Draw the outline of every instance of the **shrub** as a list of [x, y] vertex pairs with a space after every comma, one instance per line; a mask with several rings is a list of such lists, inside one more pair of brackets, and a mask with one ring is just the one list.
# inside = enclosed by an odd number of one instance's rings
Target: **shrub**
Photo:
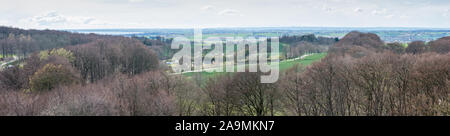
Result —
[[69, 67], [64, 67], [63, 65], [59, 64], [46, 64], [46, 65], [36, 72], [30, 79], [30, 86], [31, 90], [36, 91], [43, 91], [50, 90], [58, 86], [63, 85], [68, 85], [73, 84], [78, 82], [78, 78], [76, 76]]
[[407, 53], [418, 54], [424, 53], [427, 49], [427, 45], [426, 47], [425, 42], [421, 41], [415, 41], [410, 43], [409, 42], [407, 49], [406, 47], [406, 51]]
[[41, 51], [39, 54], [41, 60], [45, 60], [48, 59], [49, 56], [58, 56], [63, 57], [69, 60], [69, 62], [73, 62], [75, 59], [75, 58], [72, 52], [67, 50], [63, 48], [58, 48], [60, 49], [55, 49], [48, 51], [49, 50]]

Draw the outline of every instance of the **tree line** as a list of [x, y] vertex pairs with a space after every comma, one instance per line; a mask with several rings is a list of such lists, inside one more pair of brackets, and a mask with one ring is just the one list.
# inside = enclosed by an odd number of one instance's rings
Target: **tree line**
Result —
[[100, 38], [111, 37], [111, 36], [98, 35], [94, 34], [86, 34], [72, 33], [64, 31], [44, 30], [25, 30], [16, 28], [4, 27], [0, 27], [0, 43], [1, 55], [4, 57], [9, 57], [15, 55], [19, 57], [23, 58], [32, 53], [36, 51], [51, 49], [56, 48], [61, 48], [72, 45], [76, 45], [88, 43]]
[[[48, 91], [63, 85], [83, 84], [93, 83], [108, 76], [112, 76], [116, 74], [135, 75], [148, 71], [158, 69], [159, 65], [159, 61], [157, 55], [152, 50], [148, 48], [141, 42], [132, 38], [113, 36], [81, 35], [87, 39], [92, 39], [92, 42], [77, 42], [68, 45], [62, 44], [56, 47], [51, 47], [47, 50], [37, 50], [31, 53], [20, 63], [17, 66], [0, 71], [0, 88], [4, 89], [20, 91]], [[63, 43], [73, 42], [73, 39], [69, 39]], [[46, 35], [48, 31], [42, 31], [42, 35]], [[56, 31], [53, 33], [66, 33]], [[40, 35], [40, 33], [32, 33], [36, 35]], [[75, 37], [80, 35], [74, 33]], [[23, 30], [25, 32], [31, 33], [35, 31], [30, 32]], [[66, 36], [71, 36], [69, 32]], [[52, 40], [56, 39], [48, 38]], [[9, 33], [14, 33], [14, 31]]]
[[[279, 59], [290, 59], [299, 57], [307, 53], [318, 53], [327, 52], [328, 48], [340, 40], [337, 38], [331, 38], [319, 36], [312, 34], [305, 35], [284, 35], [279, 37], [279, 42], [287, 46], [280, 45], [280, 52], [284, 55]], [[157, 37], [154, 39], [143, 37], [139, 37], [133, 36], [132, 38], [136, 39], [142, 42], [157, 53], [159, 58], [163, 60], [171, 59], [178, 50], [171, 49], [171, 44], [174, 38], [169, 38]]]
[[292, 35], [293, 36], [285, 35], [280, 37], [280, 43], [285, 44], [287, 44], [287, 46], [282, 46], [281, 50], [284, 55], [282, 59], [289, 59], [296, 58], [308, 53], [318, 53], [327, 52], [330, 46], [331, 46], [338, 42], [340, 40], [337, 38], [331, 38], [318, 36], [318, 37], [313, 34], [309, 34], [307, 35], [300, 35], [302, 36]]

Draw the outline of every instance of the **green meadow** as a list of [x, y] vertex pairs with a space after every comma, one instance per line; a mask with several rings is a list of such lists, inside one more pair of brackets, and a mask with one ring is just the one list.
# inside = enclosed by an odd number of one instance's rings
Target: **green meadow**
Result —
[[[305, 58], [292, 61], [284, 61], [280, 62], [279, 66], [280, 68], [280, 72], [287, 70], [290, 68], [291, 68], [297, 64], [304, 66], [306, 66], [310, 65], [315, 62], [319, 61], [327, 55], [327, 53], [317, 53], [319, 54], [314, 54], [310, 56], [305, 57]], [[196, 76], [203, 77], [201, 78], [206, 79], [214, 77], [220, 75], [227, 74], [227, 72], [192, 72], [188, 73], [181, 74], [184, 76], [191, 77], [189, 78]]]

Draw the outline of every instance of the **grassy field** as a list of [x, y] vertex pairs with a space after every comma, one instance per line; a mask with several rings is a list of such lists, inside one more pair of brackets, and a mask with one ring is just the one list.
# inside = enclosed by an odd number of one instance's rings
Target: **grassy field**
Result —
[[303, 59], [296, 60], [294, 61], [290, 61], [280, 62], [280, 71], [283, 71], [288, 69], [292, 67], [297, 64], [300, 64], [306, 66], [312, 64], [314, 62], [320, 61], [323, 58], [328, 54], [326, 53], [321, 53], [317, 54], [314, 54], [310, 56], [308, 56]]
[[[310, 56], [308, 56], [303, 59], [301, 59], [293, 61], [288, 61], [280, 62], [280, 71], [284, 71], [292, 67], [297, 64], [300, 64], [306, 66], [318, 61], [319, 61], [327, 55], [327, 53], [320, 53], [318, 54], [314, 54]], [[206, 79], [220, 75], [227, 74], [226, 72], [192, 72], [190, 73], [184, 73], [183, 76], [191, 77], [196, 76], [200, 76], [204, 79]]]
[[[16, 57], [16, 55], [8, 55], [10, 56], [5, 56], [8, 57]], [[4, 58], [5, 57], [1, 54], [0, 53], [0, 58]]]

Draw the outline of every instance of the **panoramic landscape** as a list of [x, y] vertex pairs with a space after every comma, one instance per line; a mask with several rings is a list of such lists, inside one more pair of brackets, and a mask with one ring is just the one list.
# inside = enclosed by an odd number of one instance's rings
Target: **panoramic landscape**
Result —
[[[32, 8], [32, 4], [23, 5], [8, 0], [0, 19], [0, 116], [446, 116], [450, 115], [450, 2], [442, 0], [378, 1], [336, 0], [283, 0], [279, 2], [274, 0], [254, 1], [205, 1], [195, 0], [189, 3], [178, 0], [159, 1], [151, 0], [78, 1], [56, 4], [51, 0], [36, 4], [44, 8]], [[82, 11], [73, 6], [83, 6], [87, 11]], [[413, 11], [407, 10], [412, 8], [418, 9]]]

